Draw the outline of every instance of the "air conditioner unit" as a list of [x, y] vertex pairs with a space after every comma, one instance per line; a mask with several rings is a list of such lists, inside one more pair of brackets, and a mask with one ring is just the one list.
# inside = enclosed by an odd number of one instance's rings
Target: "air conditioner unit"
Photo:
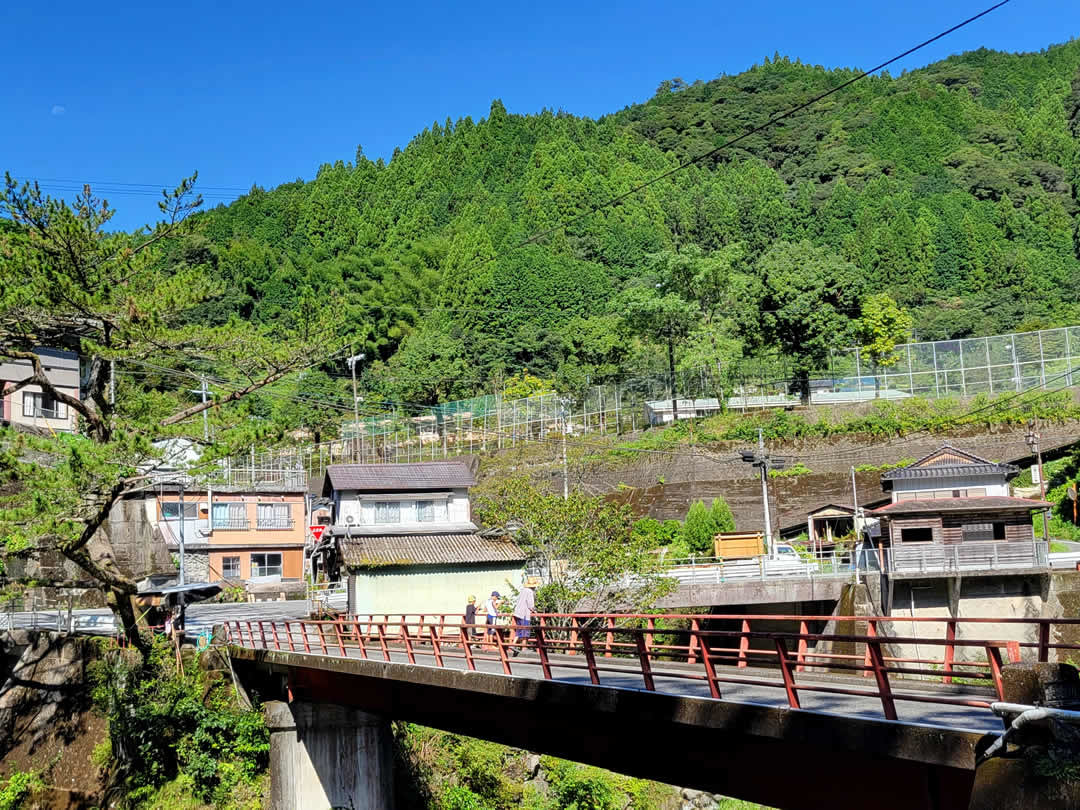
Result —
[[347, 515], [345, 518], [345, 523], [349, 525], [353, 525], [356, 521], [355, 516], [351, 515]]

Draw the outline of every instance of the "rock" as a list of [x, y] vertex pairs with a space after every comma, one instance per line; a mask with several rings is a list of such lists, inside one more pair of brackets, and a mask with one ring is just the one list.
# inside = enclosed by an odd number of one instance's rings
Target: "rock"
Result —
[[525, 763], [526, 777], [529, 781], [535, 779], [539, 776], [541, 759], [539, 755], [531, 754], [526, 757]]
[[701, 796], [703, 792], [701, 791], [685, 788], [681, 792], [682, 798], [688, 801], [692, 802]]

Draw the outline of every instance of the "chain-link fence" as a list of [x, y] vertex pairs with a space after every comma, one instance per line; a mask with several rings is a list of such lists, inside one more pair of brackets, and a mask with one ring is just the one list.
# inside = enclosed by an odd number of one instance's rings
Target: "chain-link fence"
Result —
[[[798, 383], [787, 358], [758, 357], [735, 364], [678, 371], [674, 386], [668, 375], [651, 375], [609, 385], [591, 386], [577, 393], [547, 393], [514, 400], [491, 394], [412, 410], [392, 409], [384, 413], [346, 422], [337, 441], [229, 459], [222, 467], [222, 476], [230, 486], [275, 486], [302, 488], [309, 477], [321, 475], [329, 464], [426, 461], [544, 441], [559, 441], [564, 433], [571, 436], [633, 432], [643, 427], [693, 415], [704, 416], [726, 409], [751, 410], [799, 405]], [[1080, 326], [1032, 332], [945, 341], [900, 344], [888, 361], [876, 364], [862, 347], [831, 351], [826, 367], [809, 375], [810, 403], [822, 405], [864, 402], [887, 398], [991, 395], [1041, 388], [1071, 388], [1080, 373]]]

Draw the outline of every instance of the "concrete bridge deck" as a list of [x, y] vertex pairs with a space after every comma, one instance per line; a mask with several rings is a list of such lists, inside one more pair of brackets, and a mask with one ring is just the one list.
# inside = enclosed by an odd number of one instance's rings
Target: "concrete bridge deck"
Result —
[[[990, 619], [915, 620], [928, 631], [943, 623], [944, 638], [929, 633], [918, 639], [879, 636], [885, 618], [840, 617], [839, 622], [863, 622], [864, 633], [809, 633], [808, 622], [838, 617], [796, 617], [800, 633], [752, 629], [750, 622], [774, 623], [776, 616], [740, 617], [742, 631], [704, 630], [698, 623], [718, 617], [690, 617], [690, 630], [657, 629], [658, 616], [542, 615], [531, 650], [514, 657], [502, 626], [486, 648], [468, 635], [460, 617], [361, 617], [329, 622], [235, 622], [224, 627], [235, 671], [265, 699], [282, 698], [276, 735], [289, 734], [290, 745], [331, 752], [307, 770], [329, 786], [323, 795], [356, 795], [332, 790], [343, 756], [338, 740], [356, 736], [355, 752], [376, 747], [380, 717], [407, 720], [616, 770], [620, 772], [796, 810], [870, 802], [884, 810], [1000, 808], [1009, 778], [1002, 778], [1000, 760], [976, 770], [976, 756], [1004, 729], [989, 703], [1003, 699], [1003, 648], [1009, 661], [1042, 660], [1078, 645], [1055, 640], [1055, 624], [1074, 625], [1080, 620], [1012, 620], [1036, 641], [996, 640], [974, 636], [979, 629], [993, 626]], [[927, 650], [916, 660], [888, 655], [888, 644], [918, 641]], [[959, 678], [978, 677], [987, 688], [937, 682]], [[845, 646], [809, 649], [806, 644], [826, 641]], [[752, 641], [774, 644], [774, 653], [751, 647]], [[355, 721], [343, 718], [342, 709], [360, 712]], [[330, 706], [335, 714], [322, 716], [320, 706]], [[826, 666], [849, 674], [824, 673]], [[688, 643], [670, 640], [681, 633]]]

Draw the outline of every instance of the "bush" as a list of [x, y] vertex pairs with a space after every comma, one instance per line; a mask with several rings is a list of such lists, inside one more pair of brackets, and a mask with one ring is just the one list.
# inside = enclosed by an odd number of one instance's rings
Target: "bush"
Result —
[[35, 772], [23, 772], [19, 771], [14, 773], [5, 781], [0, 789], [0, 810], [20, 810], [33, 791], [41, 786], [41, 780]]
[[190, 777], [195, 797], [202, 801], [227, 806], [239, 785], [256, 783], [268, 765], [269, 735], [258, 708], [247, 710], [236, 706], [231, 688], [223, 681], [213, 681], [196, 666], [189, 666], [184, 675], [175, 670], [174, 648], [163, 638], [155, 642], [149, 661], [143, 663], [124, 651], [112, 651], [93, 665], [94, 702], [108, 719], [109, 745], [117, 770], [116, 776], [128, 787], [133, 805], [151, 798], [158, 789], [182, 773]]
[[695, 502], [690, 508], [683, 526], [682, 537], [690, 553], [709, 556], [713, 554], [713, 538], [717, 533], [735, 530], [735, 521], [730, 508], [722, 498], [716, 497], [708, 509], [702, 501]]
[[689, 508], [683, 527], [683, 536], [692, 554], [711, 554], [714, 524], [709, 511], [702, 501], [697, 501]]

